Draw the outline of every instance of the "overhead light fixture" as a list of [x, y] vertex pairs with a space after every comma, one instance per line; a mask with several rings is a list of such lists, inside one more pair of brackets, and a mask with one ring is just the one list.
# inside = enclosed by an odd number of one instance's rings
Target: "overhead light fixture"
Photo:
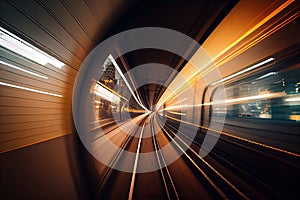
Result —
[[136, 96], [130, 85], [124, 75], [120, 68], [111, 54], [108, 57], [114, 66], [117, 70], [120, 75], [124, 81], [130, 92], [135, 100], [142, 108], [150, 113], [151, 111], [146, 108], [142, 103]]
[[1, 27], [0, 28], [0, 46], [2, 46], [7, 49], [16, 53], [24, 57], [41, 65], [45, 66], [46, 64], [50, 64], [60, 69], [65, 65], [64, 63], [49, 55], [36, 47], [32, 45], [15, 35]]
[[271, 58], [273, 57], [269, 58], [263, 61], [252, 66], [238, 72], [231, 75], [220, 80], [215, 82], [212, 84], [210, 85], [213, 86], [223, 82], [231, 79], [237, 76], [245, 73], [261, 66], [274, 60], [276, 58]]
[[49, 92], [38, 90], [31, 88], [29, 88], [25, 87], [12, 84], [1, 82], [0, 81], [0, 85], [14, 88], [19, 89], [20, 89], [33, 92], [37, 93], [44, 94], [57, 97], [63, 97], [62, 95]]
[[7, 63], [3, 61], [0, 60], [0, 64], [2, 64], [8, 67], [24, 72], [37, 77], [45, 79], [48, 79], [48, 77], [37, 73], [33, 72], [17, 66], [13, 65], [9, 63]]

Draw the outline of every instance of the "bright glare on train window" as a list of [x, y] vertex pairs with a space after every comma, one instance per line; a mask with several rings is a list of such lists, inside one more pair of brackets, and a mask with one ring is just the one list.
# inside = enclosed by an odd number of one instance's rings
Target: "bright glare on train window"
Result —
[[60, 69], [65, 65], [64, 63], [51, 56], [25, 41], [1, 27], [0, 28], [0, 46], [4, 46], [3, 47], [24, 57], [41, 65], [45, 66], [46, 64], [50, 64]]
[[94, 93], [98, 96], [106, 100], [114, 103], [118, 103], [120, 102], [120, 98], [100, 85], [100, 84], [97, 83], [95, 86], [95, 89]]

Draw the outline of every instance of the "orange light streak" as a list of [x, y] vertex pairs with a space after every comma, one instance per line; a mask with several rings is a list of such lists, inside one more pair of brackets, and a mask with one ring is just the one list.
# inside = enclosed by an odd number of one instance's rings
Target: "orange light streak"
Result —
[[[228, 46], [221, 52], [213, 58], [212, 57], [212, 62], [210, 62], [203, 66], [190, 76], [186, 81], [186, 83], [184, 83], [178, 87], [175, 92], [179, 94], [185, 90], [185, 89], [195, 81], [201, 77], [203, 77], [216, 68], [227, 62], [231, 59], [235, 57], [248, 49], [262, 40], [267, 37], [271, 34], [275, 32], [274, 30], [278, 30], [287, 24], [287, 23], [282, 23], [256, 39], [256, 40], [251, 42], [226, 56], [223, 56], [227, 53], [235, 46], [267, 22], [271, 19], [278, 14], [292, 3], [295, 1], [293, 0], [288, 0], [272, 12], [258, 23], [240, 37], [233, 42]], [[289, 18], [289, 19], [293, 18], [288, 23], [295, 19], [295, 18], [299, 17], [296, 15]], [[166, 101], [171, 98], [171, 94], [166, 100]], [[201, 74], [200, 71], [204, 69], [205, 69]], [[264, 30], [259, 33], [259, 34], [263, 34], [262, 33]]]
[[[182, 143], [189, 149], [203, 162], [213, 171], [222, 179], [229, 185], [240, 195], [245, 199], [250, 199], [244, 194], [229, 181], [214, 168], [206, 161], [196, 152], [187, 144], [179, 137], [172, 131], [171, 132], [177, 137], [175, 138], [181, 141], [181, 143]], [[211, 180], [200, 168], [195, 162], [186, 152], [174, 139], [174, 138], [170, 136], [168, 132], [166, 131], [164, 127], [161, 128], [166, 132], [168, 136], [178, 147], [194, 165], [210, 182]], [[223, 195], [221, 194], [226, 195], [220, 190], [219, 190], [220, 194]], [[211, 183], [214, 187], [215, 185], [212, 181]], [[217, 190], [220, 189], [216, 186], [215, 189]], [[225, 199], [227, 199], [226, 196], [225, 197]]]

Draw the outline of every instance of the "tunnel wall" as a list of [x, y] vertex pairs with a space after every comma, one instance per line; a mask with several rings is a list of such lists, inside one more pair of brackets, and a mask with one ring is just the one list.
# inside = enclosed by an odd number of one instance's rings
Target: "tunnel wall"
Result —
[[15, 85], [62, 95], [62, 98], [53, 96], [26, 91], [5, 86], [0, 86], [1, 90], [0, 103], [0, 152], [4, 152], [62, 136], [73, 132], [73, 126], [71, 108], [72, 92], [76, 74], [83, 60], [109, 25], [117, 14], [113, 12], [122, 4], [123, 0], [111, 2], [107, 1], [61, 1], [57, 0], [51, 1], [42, 0], [40, 1], [30, 0], [26, 1], [16, 0], [0, 2], [0, 25], [4, 28], [66, 64], [60, 69], [49, 65], [43, 66], [8, 51], [4, 49], [0, 49], [0, 60], [15, 64], [33, 72], [42, 74], [48, 77], [48, 79], [43, 79], [32, 76], [0, 64], [0, 81]]
[[41, 79], [0, 64], [0, 82], [1, 82], [62, 95], [63, 97], [56, 97], [0, 85], [0, 158], [1, 166], [0, 175], [1, 179], [0, 194], [5, 199], [41, 199], [46, 196], [50, 199], [84, 199], [86, 186], [78, 183], [84, 183], [77, 150], [73, 123], [71, 106], [73, 85], [80, 65], [88, 53], [97, 43], [99, 39], [108, 29], [120, 13], [116, 11], [122, 6], [123, 0], [112, 1], [108, 0], [101, 1], [57, 0], [41, 0], [37, 1], [33, 0], [24, 1], [20, 0], [2, 0], [0, 4], [0, 26], [50, 55], [65, 63], [61, 69], [49, 65], [43, 66], [33, 62], [21, 56], [15, 54], [3, 48], [0, 48], [0, 60], [46, 76], [49, 79]]

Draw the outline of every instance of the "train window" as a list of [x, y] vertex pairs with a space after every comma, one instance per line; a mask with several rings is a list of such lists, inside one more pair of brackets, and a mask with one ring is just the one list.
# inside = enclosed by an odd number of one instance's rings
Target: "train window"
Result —
[[107, 58], [101, 67], [102, 74], [98, 81], [95, 82], [94, 91], [94, 97], [95, 115], [97, 120], [109, 119], [115, 117], [117, 121], [120, 120], [117, 113], [121, 113], [121, 108], [124, 102], [122, 102], [125, 98], [121, 95], [124, 90], [121, 85], [122, 79], [120, 79], [120, 76], [113, 65]]
[[[226, 95], [226, 111], [222, 112], [226, 114], [226, 118], [232, 118], [263, 119], [282, 120], [298, 122], [300, 121], [300, 95], [299, 91], [300, 85], [300, 63], [283, 68], [268, 69], [267, 71], [258, 73], [248, 78], [225, 87]], [[213, 112], [220, 112], [217, 105], [213, 107]], [[219, 88], [218, 87], [214, 93], [218, 93]]]

